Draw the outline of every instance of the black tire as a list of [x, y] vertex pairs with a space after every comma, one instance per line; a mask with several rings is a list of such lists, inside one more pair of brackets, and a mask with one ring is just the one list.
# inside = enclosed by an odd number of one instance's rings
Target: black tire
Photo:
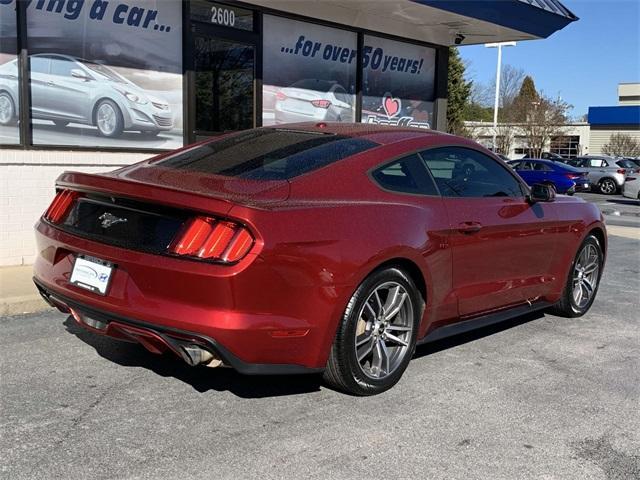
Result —
[[618, 187], [614, 180], [610, 178], [601, 179], [598, 185], [600, 193], [607, 195], [613, 195], [618, 191]]
[[[556, 315], [569, 318], [579, 317], [585, 314], [591, 307], [596, 297], [600, 281], [602, 275], [604, 255], [599, 240], [593, 235], [589, 235], [579, 247], [570, 268], [561, 299], [550, 309], [550, 312]], [[582, 306], [577, 305], [573, 295], [574, 274], [577, 262], [582, 252], [589, 245], [593, 246], [597, 252], [598, 260], [598, 270], [596, 284], [588, 301], [589, 302]]]
[[53, 123], [58, 127], [66, 127], [69, 123], [69, 121], [61, 120], [53, 120]]
[[[335, 337], [324, 374], [324, 380], [329, 386], [350, 394], [363, 396], [379, 394], [393, 387], [399, 380], [406, 369], [415, 351], [417, 333], [424, 305], [424, 301], [410, 277], [398, 268], [386, 268], [375, 271], [364, 280], [350, 299]], [[365, 307], [365, 303], [376, 289], [390, 282], [394, 282], [403, 287], [407, 294], [404, 301], [410, 300], [413, 314], [410, 320], [412, 328], [402, 357], [398, 359], [396, 367], [386, 376], [376, 379], [366, 375], [357, 358], [355, 345], [359, 316]]]
[[0, 125], [9, 126], [14, 125], [17, 119], [16, 112], [15, 104], [10, 94], [6, 92], [0, 92], [0, 98], [5, 102], [6, 100], [9, 110], [6, 120], [0, 122]]
[[[123, 133], [124, 127], [124, 119], [121, 111], [117, 104], [111, 100], [107, 99], [103, 99], [95, 106], [94, 123], [98, 130], [99, 135], [104, 137], [111, 138], [118, 137]], [[101, 109], [105, 106], [109, 106], [112, 110], [115, 116], [115, 123], [112, 129], [101, 128], [100, 115]]]

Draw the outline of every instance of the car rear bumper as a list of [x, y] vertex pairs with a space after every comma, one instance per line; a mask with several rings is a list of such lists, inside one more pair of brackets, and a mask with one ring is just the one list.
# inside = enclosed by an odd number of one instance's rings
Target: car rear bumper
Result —
[[[65, 313], [72, 313], [77, 323], [83, 327], [95, 333], [126, 341], [132, 341], [140, 343], [153, 353], [162, 353], [166, 351], [171, 351], [181, 358], [185, 355], [180, 351], [181, 345], [191, 345], [196, 344], [213, 353], [225, 364], [244, 374], [255, 375], [295, 374], [320, 373], [325, 368], [312, 368], [299, 365], [285, 364], [271, 364], [249, 363], [244, 361], [214, 339], [200, 333], [187, 331], [168, 327], [163, 327], [101, 311], [57, 293], [46, 287], [34, 277], [34, 282], [38, 290], [47, 303]], [[104, 326], [100, 328], [81, 320], [86, 316]]]
[[586, 192], [590, 191], [591, 187], [591, 186], [590, 182], [576, 182], [575, 189], [575, 191], [580, 192]]
[[[207, 345], [226, 362], [244, 373], [293, 373], [297, 371], [315, 371], [324, 367], [333, 335], [326, 334], [334, 323], [335, 299], [327, 298], [327, 289], [300, 281], [300, 275], [288, 276], [273, 270], [257, 257], [247, 257], [234, 266], [217, 265], [133, 251], [80, 238], [40, 221], [36, 226], [38, 253], [34, 267], [34, 280], [45, 297], [59, 298], [63, 305], [107, 323], [116, 322], [145, 328], [161, 336], [165, 332], [181, 332]], [[78, 254], [89, 255], [116, 264], [107, 295], [103, 296], [69, 283], [74, 260]], [[342, 293], [342, 289], [336, 286], [335, 291]]]

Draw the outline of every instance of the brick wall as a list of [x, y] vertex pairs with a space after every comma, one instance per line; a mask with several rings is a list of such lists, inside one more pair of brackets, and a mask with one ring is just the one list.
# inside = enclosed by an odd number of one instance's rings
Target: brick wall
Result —
[[35, 244], [33, 230], [33, 225], [49, 204], [53, 198], [55, 180], [64, 170], [74, 170], [93, 173], [114, 170], [117, 166], [130, 164], [148, 157], [149, 154], [90, 152], [4, 150], [0, 151], [0, 266], [31, 264], [35, 258]]

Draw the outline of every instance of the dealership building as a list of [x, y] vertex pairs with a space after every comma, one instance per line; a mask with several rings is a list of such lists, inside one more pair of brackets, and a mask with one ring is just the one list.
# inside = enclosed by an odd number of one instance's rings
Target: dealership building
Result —
[[0, 0], [0, 265], [29, 264], [35, 256], [32, 226], [52, 199], [55, 178], [65, 170], [99, 172], [134, 163], [152, 155], [229, 131], [301, 121], [361, 122], [445, 130], [446, 124], [448, 47], [546, 38], [577, 19], [557, 0], [390, 0], [386, 1], [366, 0], [259, 0], [251, 2], [228, 2], [156, 0]]

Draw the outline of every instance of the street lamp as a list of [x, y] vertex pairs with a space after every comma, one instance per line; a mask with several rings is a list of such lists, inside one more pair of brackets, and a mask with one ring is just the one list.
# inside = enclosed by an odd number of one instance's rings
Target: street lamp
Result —
[[486, 48], [498, 48], [498, 56], [496, 74], [496, 82], [495, 95], [494, 106], [493, 129], [493, 151], [496, 152], [496, 135], [498, 116], [499, 100], [500, 82], [501, 72], [502, 50], [502, 46], [516, 46], [516, 42], [501, 42], [484, 44]]

